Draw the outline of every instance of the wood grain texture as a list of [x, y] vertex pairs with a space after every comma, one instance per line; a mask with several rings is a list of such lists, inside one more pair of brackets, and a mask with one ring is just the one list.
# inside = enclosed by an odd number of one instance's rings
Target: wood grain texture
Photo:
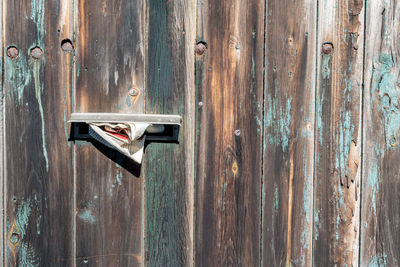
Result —
[[197, 39], [206, 41], [209, 49], [196, 59], [196, 70], [197, 116], [196, 121], [197, 149], [196, 172], [195, 265], [200, 266], [258, 266], [260, 262], [260, 212], [262, 136], [263, 57], [264, 23], [264, 1], [206, 1], [198, 1], [197, 26]]
[[361, 208], [362, 223], [361, 228], [361, 247], [360, 266], [400, 266], [400, 213], [398, 212], [400, 200], [400, 177], [398, 163], [400, 156], [400, 114], [398, 101], [400, 89], [400, 41], [399, 37], [400, 21], [400, 5], [398, 1], [390, 0], [388, 1], [367, 1], [366, 16], [368, 22], [366, 30], [365, 63], [364, 69], [365, 73], [364, 83], [365, 87], [364, 100], [364, 121], [363, 134], [364, 138], [363, 153], [362, 203]]
[[310, 266], [312, 261], [313, 179], [314, 125], [315, 72], [316, 56], [315, 50], [316, 30], [316, 2], [307, 0], [299, 1], [282, 1], [269, 1], [266, 11], [265, 79], [264, 156], [262, 220], [262, 239], [263, 266]]
[[[72, 266], [72, 236], [73, 215], [72, 208], [72, 151], [68, 143], [66, 120], [71, 110], [71, 98], [72, 54], [63, 52], [60, 47], [63, 38], [72, 38], [72, 7], [70, 1], [60, 1], [24, 0], [22, 1], [3, 1], [3, 14], [5, 14], [4, 37], [5, 47], [16, 46], [19, 50], [19, 57], [13, 60], [8, 57], [4, 58], [5, 146], [7, 153], [5, 161], [5, 183], [6, 249], [5, 266]], [[30, 56], [31, 49], [37, 46], [43, 50], [43, 57], [37, 61]]]
[[[350, 0], [346, 1], [324, 1], [319, 5], [318, 38], [318, 72], [316, 105], [317, 105], [315, 162], [314, 217], [314, 266], [358, 266], [359, 249], [360, 195], [361, 151], [361, 100], [363, 67], [364, 23], [364, 6], [362, 0]], [[331, 46], [333, 51], [328, 52]]]
[[[75, 143], [76, 159], [75, 163], [76, 173], [76, 266], [138, 266], [142, 264], [143, 240], [143, 179], [140, 175], [140, 167], [94, 141], [90, 143]], [[76, 94], [76, 112], [98, 112], [143, 113], [144, 99], [144, 50], [145, 20], [144, 3], [140, 0], [131, 1], [125, 0], [111, 2], [107, 1], [94, 2], [82, 0], [77, 3], [75, 21], [77, 37]], [[135, 86], [140, 92], [136, 102], [131, 99], [128, 92]]]
[[4, 163], [5, 158], [4, 156], [5, 152], [4, 145], [4, 113], [5, 109], [4, 100], [4, 72], [3, 70], [4, 54], [3, 31], [4, 22], [3, 19], [3, 0], [0, 3], [0, 34], [2, 37], [0, 41], [0, 47], [2, 48], [0, 52], [0, 56], [2, 59], [0, 63], [1, 70], [0, 75], [1, 82], [0, 87], [0, 140], [0, 260], [0, 266], [5, 266], [5, 254], [6, 240], [5, 238], [6, 234], [5, 223], [4, 225], [5, 216], [4, 218], [5, 203], [4, 184], [5, 186]]
[[168, 144], [152, 143], [146, 149], [145, 170], [146, 182], [146, 265], [151, 266], [193, 266], [193, 245], [194, 153], [194, 55], [195, 33], [195, 0], [166, 1], [160, 0], [158, 1], [150, 1], [148, 6], [149, 14], [148, 44], [146, 56], [146, 113], [171, 114], [179, 114], [183, 116], [183, 124], [180, 130], [179, 144]]

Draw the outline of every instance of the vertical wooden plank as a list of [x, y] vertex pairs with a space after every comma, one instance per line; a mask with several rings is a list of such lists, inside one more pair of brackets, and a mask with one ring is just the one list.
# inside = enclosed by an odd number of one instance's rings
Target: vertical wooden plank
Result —
[[314, 266], [358, 266], [359, 249], [360, 195], [361, 147], [361, 99], [363, 66], [364, 24], [364, 9], [363, 0], [346, 0], [344, 1], [322, 1], [319, 6], [318, 37], [318, 66], [317, 97], [316, 101], [317, 109], [315, 161], [314, 240]]
[[[72, 266], [72, 227], [73, 223], [72, 207], [73, 181], [71, 156], [72, 152], [67, 139], [67, 119], [71, 110], [71, 90], [72, 54], [61, 51], [61, 40], [72, 37], [72, 8], [71, 1], [61, 1], [23, 0], [21, 1], [3, 1], [3, 12], [5, 16], [4, 37], [5, 47], [15, 46], [19, 51], [18, 58], [5, 57], [4, 62], [5, 132], [5, 149], [7, 153], [5, 160], [5, 184], [6, 245], [5, 266]], [[39, 46], [43, 53], [36, 49], [35, 54], [39, 59], [31, 57], [32, 50]]]
[[400, 266], [400, 218], [399, 209], [400, 197], [399, 193], [400, 187], [400, 177], [398, 165], [400, 154], [399, 144], [400, 140], [400, 114], [398, 101], [400, 94], [400, 45], [399, 41], [400, 17], [400, 2], [393, 0], [383, 0], [381, 1], [367, 1], [366, 17], [369, 22], [366, 27], [365, 62], [364, 70], [365, 74], [364, 83], [365, 87], [364, 100], [364, 120], [363, 135], [364, 139], [363, 152], [363, 164], [361, 216], [362, 220], [361, 229], [361, 247], [360, 266]]
[[262, 156], [262, 113], [263, 79], [264, 1], [215, 1], [203, 0], [198, 2], [197, 37], [199, 41], [204, 40], [208, 45], [207, 51], [201, 56], [197, 56], [196, 63], [197, 116], [196, 121], [197, 148], [196, 173], [195, 263], [199, 266], [255, 266], [260, 264], [260, 208]]
[[265, 114], [263, 196], [263, 266], [310, 266], [312, 261], [313, 164], [314, 138], [315, 59], [316, 22], [316, 2], [308, 0], [298, 1], [269, 1], [266, 12], [265, 91]]
[[149, 19], [148, 44], [146, 62], [146, 113], [179, 114], [183, 116], [183, 124], [180, 130], [179, 144], [150, 144], [146, 149], [146, 262], [147, 266], [193, 266], [193, 225], [194, 181], [194, 68], [195, 20], [195, 7], [196, 1], [192, 0], [167, 1], [159, 0], [149, 2]]
[[0, 258], [1, 260], [0, 265], [4, 267], [5, 261], [4, 253], [5, 247], [5, 242], [6, 242], [5, 238], [6, 234], [5, 235], [4, 221], [5, 219], [4, 214], [6, 199], [5, 201], [4, 188], [5, 177], [4, 174], [4, 159], [5, 159], [4, 155], [6, 152], [4, 148], [4, 89], [3, 91], [4, 83], [3, 69], [4, 61], [4, 51], [5, 51], [3, 42], [4, 38], [3, 29], [4, 25], [3, 16], [3, 0], [0, 3], [0, 37], [1, 35], [0, 45], [1, 49], [0, 54], [1, 59], [0, 64], [0, 70], [1, 68], [0, 76], [1, 80], [0, 89], [0, 97], [1, 95], [0, 104], [0, 164], [0, 210]]
[[[142, 264], [143, 216], [143, 177], [140, 177], [140, 167], [118, 155], [93, 140], [93, 143], [75, 144], [76, 162], [76, 266], [138, 266]], [[77, 3], [76, 30], [77, 34], [76, 99], [76, 112], [112, 112], [143, 113], [144, 75], [144, 43], [145, 25], [144, 4], [141, 0], [101, 1], [97, 2], [81, 0]], [[136, 103], [131, 98], [128, 91], [133, 88], [137, 88], [139, 93]]]

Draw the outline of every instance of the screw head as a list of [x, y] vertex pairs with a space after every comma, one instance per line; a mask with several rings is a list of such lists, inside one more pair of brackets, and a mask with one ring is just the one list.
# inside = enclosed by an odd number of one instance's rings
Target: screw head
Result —
[[40, 47], [36, 47], [32, 49], [31, 52], [31, 57], [36, 60], [38, 60], [42, 58], [43, 52], [41, 48]]
[[236, 136], [240, 136], [241, 132], [239, 129], [236, 129], [234, 132], [234, 133]]
[[198, 42], [195, 47], [195, 50], [196, 54], [201, 55], [203, 55], [207, 48], [206, 44], [203, 42]]
[[8, 48], [7, 51], [7, 56], [12, 59], [16, 59], [17, 58], [19, 53], [17, 48], [13, 46], [12, 46]]
[[129, 91], [129, 95], [132, 96], [137, 96], [138, 94], [138, 90], [134, 88], [133, 88]]
[[324, 43], [322, 47], [322, 52], [325, 54], [330, 54], [332, 52], [333, 48], [332, 44], [330, 43]]

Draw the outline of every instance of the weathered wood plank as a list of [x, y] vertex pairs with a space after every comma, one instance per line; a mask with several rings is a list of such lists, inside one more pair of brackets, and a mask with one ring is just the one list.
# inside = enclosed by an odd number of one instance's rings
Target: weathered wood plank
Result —
[[4, 94], [3, 86], [4, 82], [3, 72], [4, 52], [4, 47], [3, 38], [4, 38], [3, 31], [3, 23], [4, 25], [3, 16], [3, 0], [0, 3], [0, 10], [2, 11], [0, 15], [0, 37], [1, 35], [0, 45], [3, 49], [1, 49], [0, 54], [1, 59], [0, 66], [1, 71], [0, 74], [1, 81], [0, 88], [0, 97], [1, 95], [0, 104], [0, 164], [0, 259], [1, 259], [0, 263], [1, 267], [5, 265], [5, 259], [4, 255], [5, 255], [4, 251], [6, 242], [5, 237], [6, 236], [5, 232], [4, 224], [5, 196], [3, 192], [4, 186], [5, 177], [4, 172], [4, 156], [5, 152], [4, 145]]
[[152, 143], [146, 149], [145, 170], [146, 182], [146, 262], [147, 266], [193, 266], [193, 245], [194, 153], [194, 57], [195, 31], [195, 0], [169, 1], [159, 0], [150, 2], [148, 7], [149, 13], [148, 46], [146, 56], [146, 113], [179, 114], [183, 116], [183, 124], [180, 130], [179, 144], [166, 144]]
[[361, 149], [361, 99], [363, 66], [364, 24], [363, 0], [351, 0], [341, 1], [322, 1], [319, 6], [318, 37], [318, 73], [316, 99], [317, 110], [316, 127], [314, 208], [314, 266], [358, 266], [359, 248], [360, 195]]
[[206, 41], [209, 49], [201, 56], [197, 56], [196, 65], [197, 116], [196, 120], [197, 150], [196, 170], [195, 255], [195, 263], [199, 266], [256, 266], [260, 264], [260, 205], [262, 157], [262, 117], [263, 77], [264, 1], [205, 1], [198, 1], [197, 39]]
[[360, 266], [400, 266], [400, 213], [398, 212], [400, 200], [400, 177], [398, 165], [400, 154], [399, 144], [400, 140], [400, 114], [398, 101], [400, 94], [400, 45], [399, 40], [400, 18], [400, 2], [393, 0], [367, 1], [366, 14], [367, 19], [365, 52], [364, 83], [365, 88], [364, 99], [363, 156], [362, 198], [361, 211], [361, 247]]
[[[143, 177], [140, 177], [139, 167], [124, 159], [118, 154], [93, 141], [93, 143], [75, 145], [76, 161], [76, 256], [77, 265], [102, 266], [138, 266], [142, 264], [143, 240]], [[77, 56], [76, 112], [143, 112], [144, 78], [144, 48], [145, 20], [144, 3], [140, 0], [122, 0], [113, 2], [103, 1], [96, 3], [89, 1], [78, 1], [76, 9]], [[136, 101], [130, 97], [129, 92], [134, 87], [140, 91]]]
[[[71, 92], [72, 54], [61, 51], [61, 40], [72, 37], [72, 6], [70, 1], [61, 1], [24, 0], [20, 1], [3, 1], [4, 27], [4, 37], [5, 47], [15, 46], [19, 51], [18, 57], [14, 59], [7, 56], [4, 60], [5, 133], [5, 148], [7, 155], [5, 162], [5, 182], [6, 250], [5, 266], [71, 266], [73, 251], [72, 247], [73, 227], [72, 192], [73, 187], [72, 162], [72, 151], [68, 144], [67, 127], [66, 121], [71, 110]], [[34, 50], [40, 59], [31, 58], [31, 52], [34, 47], [40, 47], [43, 53], [41, 57], [39, 49]]]
[[310, 266], [312, 261], [313, 162], [314, 142], [314, 108], [315, 86], [315, 66], [316, 62], [315, 51], [317, 7], [315, 1], [306, 0], [300, 1], [268, 1], [266, 12], [265, 91], [265, 114], [263, 196], [263, 218], [262, 222], [263, 244], [262, 250], [263, 256], [263, 266]]

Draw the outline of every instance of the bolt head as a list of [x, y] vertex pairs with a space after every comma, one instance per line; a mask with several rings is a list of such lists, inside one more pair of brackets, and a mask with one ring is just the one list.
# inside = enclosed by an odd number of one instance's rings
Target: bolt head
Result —
[[203, 55], [207, 48], [205, 44], [202, 42], [200, 42], [196, 44], [195, 50], [196, 54], [201, 55]]
[[137, 96], [138, 94], [138, 90], [133, 88], [133, 89], [130, 90], [129, 93], [130, 96]]
[[19, 53], [17, 48], [13, 46], [11, 48], [10, 46], [7, 50], [7, 56], [12, 59], [16, 59], [17, 58]]
[[325, 54], [330, 54], [332, 52], [333, 48], [332, 44], [330, 43], [324, 43], [322, 47], [322, 52]]
[[42, 58], [43, 52], [41, 48], [40, 47], [36, 47], [32, 49], [31, 52], [31, 57], [36, 60], [38, 60]]

